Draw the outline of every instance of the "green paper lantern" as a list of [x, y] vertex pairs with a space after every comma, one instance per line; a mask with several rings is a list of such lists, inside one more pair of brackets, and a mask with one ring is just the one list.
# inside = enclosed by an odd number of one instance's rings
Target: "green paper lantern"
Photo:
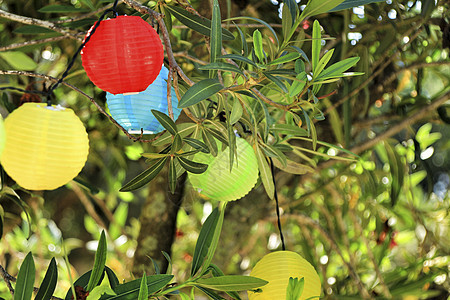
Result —
[[258, 167], [256, 155], [251, 145], [244, 138], [236, 138], [236, 149], [237, 157], [235, 157], [232, 169], [230, 173], [229, 146], [215, 157], [210, 154], [199, 153], [195, 155], [194, 160], [202, 163], [209, 164], [208, 168], [204, 173], [198, 174], [189, 173], [189, 179], [194, 189], [198, 190], [199, 193], [209, 199], [219, 201], [231, 201], [239, 199], [246, 195], [252, 189], [256, 183], [258, 178]]

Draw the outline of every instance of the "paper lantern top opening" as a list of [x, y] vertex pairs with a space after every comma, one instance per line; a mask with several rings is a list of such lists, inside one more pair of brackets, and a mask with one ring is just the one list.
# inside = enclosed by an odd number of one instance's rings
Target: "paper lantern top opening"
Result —
[[[163, 62], [163, 48], [161, 40], [159, 36], [152, 26], [146, 22], [139, 16], [118, 16], [118, 17], [101, 21], [95, 32], [91, 37], [84, 47], [81, 52], [82, 63], [87, 75], [96, 86], [105, 91], [115, 94], [119, 94], [144, 91], [155, 79], [159, 73]], [[87, 37], [91, 34], [92, 27], [88, 32]]]

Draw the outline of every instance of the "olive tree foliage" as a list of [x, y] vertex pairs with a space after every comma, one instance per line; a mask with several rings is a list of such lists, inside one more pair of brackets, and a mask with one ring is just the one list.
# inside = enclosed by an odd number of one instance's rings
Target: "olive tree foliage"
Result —
[[[36, 298], [49, 299], [56, 287], [64, 292], [67, 300], [75, 293], [78, 300], [89, 297], [141, 299], [160, 297], [183, 290], [176, 297], [189, 299], [202, 292], [212, 299], [240, 299], [239, 291], [258, 288], [266, 283], [258, 278], [224, 274], [242, 274], [269, 250], [280, 247], [277, 235], [274, 198], [278, 195], [282, 211], [281, 219], [287, 248], [300, 253], [315, 266], [321, 276], [324, 297], [370, 298], [437, 297], [448, 294], [448, 199], [448, 146], [444, 138], [448, 128], [449, 68], [447, 47], [449, 42], [448, 5], [445, 1], [390, 1], [336, 0], [284, 1], [282, 5], [259, 1], [191, 1], [160, 1], [140, 2], [125, 0], [118, 5], [119, 14], [139, 15], [157, 28], [165, 49], [165, 62], [183, 114], [174, 121], [169, 97], [169, 114], [153, 113], [166, 130], [153, 136], [131, 135], [109, 116], [104, 105], [104, 93], [90, 83], [78, 59], [62, 86], [55, 90], [54, 102], [72, 107], [88, 129], [92, 149], [85, 170], [65, 190], [42, 193], [25, 191], [8, 178], [2, 176], [2, 237], [1, 260], [9, 254], [32, 252], [41, 267], [40, 286]], [[79, 0], [71, 3], [2, 1], [1, 8], [0, 86], [42, 90], [59, 78], [89, 29], [101, 13], [112, 6], [111, 1]], [[185, 174], [203, 172], [208, 166], [194, 157], [199, 151], [213, 156], [228, 146], [230, 166], [240, 158], [235, 155], [237, 135], [251, 144], [258, 160], [259, 180], [253, 192], [243, 199], [229, 204], [213, 202], [212, 212], [201, 222], [205, 202], [184, 181]], [[15, 298], [31, 297], [35, 281], [34, 257], [29, 253], [23, 260], [13, 259], [8, 270], [0, 269], [6, 287]], [[63, 257], [79, 247], [78, 241], [67, 237], [79, 237], [87, 231], [97, 243], [95, 258], [80, 260], [92, 270], [75, 278], [68, 274]], [[121, 264], [131, 265], [132, 252], [155, 258], [154, 268], [145, 263], [136, 278], [121, 284], [118, 278], [130, 274]], [[38, 96], [5, 90], [2, 95], [3, 116], [24, 102], [40, 101]], [[177, 213], [179, 226], [174, 251], [170, 254], [175, 227], [160, 227], [150, 234], [142, 224], [174, 224]], [[77, 219], [66, 207], [78, 205], [79, 199], [87, 213], [82, 224]], [[141, 205], [147, 197], [140, 221], [126, 221], [133, 208]], [[148, 212], [166, 212], [167, 199], [176, 204], [171, 218]], [[15, 203], [26, 212], [22, 219], [10, 217], [16, 212], [9, 203]], [[160, 239], [142, 239], [145, 235], [169, 237], [168, 246], [160, 247]], [[193, 199], [178, 213], [183, 195]], [[437, 160], [426, 160], [431, 147]], [[55, 223], [61, 227], [65, 240], [61, 241], [61, 234]], [[157, 255], [166, 261], [163, 269]], [[193, 239], [189, 231], [200, 233]], [[159, 186], [161, 194], [152, 194]], [[15, 278], [6, 271], [18, 274]]]

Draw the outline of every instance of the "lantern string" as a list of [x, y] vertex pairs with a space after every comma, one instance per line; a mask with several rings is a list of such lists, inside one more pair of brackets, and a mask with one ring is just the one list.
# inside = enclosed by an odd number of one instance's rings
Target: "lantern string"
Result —
[[53, 92], [63, 81], [65, 77], [67, 77], [68, 73], [73, 66], [78, 55], [79, 55], [83, 48], [89, 41], [99, 26], [101, 22], [106, 16], [108, 13], [112, 12], [115, 18], [118, 16], [116, 9], [119, 0], [115, 0], [112, 8], [105, 10], [96, 22], [93, 27], [89, 31], [85, 39], [79, 47], [72, 58], [64, 72], [59, 80], [54, 84], [49, 87], [47, 94], [47, 105], [51, 107], [51, 96]]
[[286, 250], [284, 238], [282, 231], [281, 221], [280, 216], [280, 210], [278, 198], [276, 183], [275, 178], [274, 170], [274, 166], [272, 158], [269, 157], [270, 162], [271, 166], [271, 170], [274, 187], [274, 196], [276, 203], [277, 223], [280, 235], [280, 237], [282, 245], [282, 249], [283, 251]]

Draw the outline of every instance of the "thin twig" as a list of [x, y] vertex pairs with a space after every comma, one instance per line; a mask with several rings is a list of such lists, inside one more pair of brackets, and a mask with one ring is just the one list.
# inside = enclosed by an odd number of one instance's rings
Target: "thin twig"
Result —
[[32, 45], [40, 44], [57, 41], [66, 39], [69, 37], [62, 35], [64, 36], [60, 36], [43, 39], [37, 40], [32, 40], [20, 43], [11, 44], [11, 45], [0, 47], [0, 52], [15, 49]]
[[[98, 9], [85, 14], [70, 18], [59, 20], [54, 21], [55, 24], [63, 24], [72, 22], [88, 18], [109, 9], [113, 7], [114, 3], [111, 3], [107, 5]], [[118, 4], [119, 4], [123, 1], [119, 1]]]
[[31, 25], [35, 25], [53, 30], [54, 31], [60, 33], [69, 38], [79, 40], [81, 41], [84, 38], [78, 37], [79, 31], [77, 31], [65, 28], [48, 21], [33, 18], [17, 15], [0, 9], [0, 17], [2, 17], [10, 20], [19, 22], [25, 24]]

